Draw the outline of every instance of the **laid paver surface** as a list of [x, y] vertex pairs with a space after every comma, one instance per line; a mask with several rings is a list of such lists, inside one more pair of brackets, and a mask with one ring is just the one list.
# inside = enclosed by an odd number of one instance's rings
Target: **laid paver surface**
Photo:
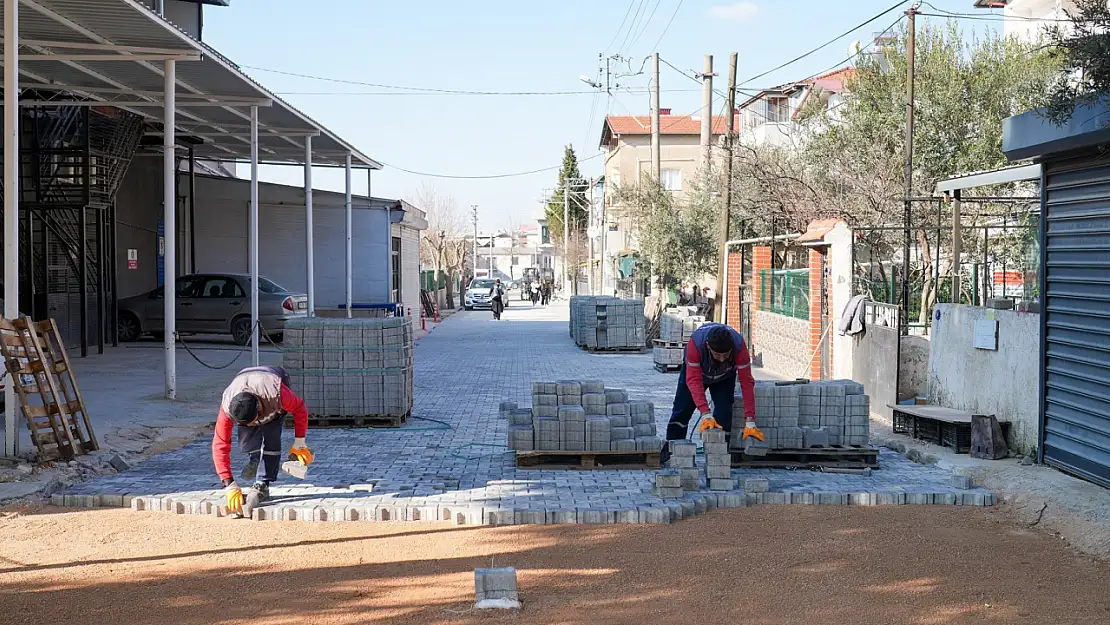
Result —
[[[742, 489], [745, 478], [767, 478], [769, 493], [691, 492], [678, 501], [651, 494], [655, 471], [614, 470], [576, 471], [517, 469], [505, 445], [507, 422], [498, 417], [498, 404], [505, 400], [529, 405], [532, 380], [593, 379], [627, 390], [631, 398], [654, 401], [659, 432], [664, 432], [678, 375], [655, 372], [650, 354], [595, 354], [577, 349], [568, 335], [566, 306], [538, 308], [512, 306], [499, 323], [483, 312], [458, 314], [420, 341], [416, 349], [414, 417], [400, 430], [311, 430], [307, 439], [317, 456], [306, 482], [283, 476], [272, 488], [273, 499], [259, 511], [259, 519], [336, 520], [448, 520], [468, 524], [612, 522], [668, 522], [717, 508], [760, 503], [902, 503], [984, 505], [994, 502], [988, 491], [954, 489], [947, 470], [915, 464], [890, 451], [880, 456], [881, 469], [868, 476], [762, 469], [733, 470]], [[157, 456], [129, 471], [82, 484], [54, 497], [56, 503], [73, 506], [124, 506], [189, 514], [222, 513], [223, 494], [210, 462], [210, 440], [201, 439], [182, 449]], [[237, 476], [246, 457], [233, 452], [233, 466]], [[212, 388], [213, 410], [222, 388]]]

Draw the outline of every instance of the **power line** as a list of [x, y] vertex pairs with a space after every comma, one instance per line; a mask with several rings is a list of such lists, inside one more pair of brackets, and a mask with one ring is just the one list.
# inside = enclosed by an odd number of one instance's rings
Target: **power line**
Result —
[[907, 0], [900, 0], [896, 4], [847, 31], [804, 53], [794, 58], [771, 69], [752, 77], [737, 83], [739, 85], [746, 84], [793, 64], [823, 49], [850, 34], [866, 26], [905, 4]]
[[624, 28], [626, 22], [631, 14], [632, 8], [636, 1], [637, 0], [630, 0], [629, 4], [621, 23], [612, 39], [604, 49], [603, 54], [610, 49], [619, 37], [621, 32]]
[[652, 10], [644, 22], [643, 26], [629, 45], [629, 50], [632, 50], [646, 31], [650, 24], [660, 5], [662, 0], [655, 0]]
[[[414, 175], [437, 178], [473, 180], [482, 179], [500, 179], [530, 175], [560, 169], [563, 165], [559, 165], [526, 171], [499, 174], [483, 175], [456, 175], [424, 172], [412, 170], [392, 165], [383, 161], [379, 161], [385, 166], [400, 171]], [[600, 153], [578, 160], [579, 164], [599, 157], [603, 154], [599, 152]]]
[[679, 1], [675, 9], [663, 30], [653, 47], [652, 50], [658, 50], [659, 45], [665, 36], [683, 4], [684, 0], [679, 0]]
[[[497, 91], [461, 90], [427, 87], [403, 86], [375, 83], [354, 80], [319, 76], [260, 67], [243, 65], [241, 68], [300, 78], [340, 84], [345, 84], [429, 94], [442, 94], [484, 96], [543, 96], [592, 94], [594, 91]], [[386, 95], [377, 93], [369, 93], [365, 95]], [[397, 95], [406, 95], [399, 92]]]
[[946, 17], [985, 21], [998, 21], [1003, 22], [1009, 20], [1035, 22], [1061, 22], [1088, 21], [1079, 19], [1039, 18], [1014, 14], [1007, 15], [994, 13], [973, 14], [954, 12], [942, 9], [929, 2], [925, 1], [921, 3], [944, 15], [940, 15], [925, 13], [919, 13], [917, 14], [935, 17]]
[[646, 0], [639, 0], [635, 16], [629, 26], [629, 28], [621, 45], [618, 49], [618, 54], [619, 54], [626, 50], [629, 39], [636, 28], [643, 11], [646, 6]]

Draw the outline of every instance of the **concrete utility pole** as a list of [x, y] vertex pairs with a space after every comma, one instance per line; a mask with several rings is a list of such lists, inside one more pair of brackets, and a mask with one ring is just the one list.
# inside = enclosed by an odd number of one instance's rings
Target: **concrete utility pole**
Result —
[[701, 165], [703, 170], [703, 175], [708, 176], [708, 171], [711, 164], [712, 154], [712, 124], [713, 118], [712, 103], [713, 89], [712, 85], [713, 71], [713, 55], [706, 55], [703, 74], [701, 76], [703, 80], [701, 133], [700, 142], [702, 157]]
[[734, 52], [730, 55], [726, 115], [725, 161], [726, 183], [726, 190], [723, 208], [721, 212], [718, 225], [719, 233], [719, 261], [717, 275], [716, 302], [714, 308], [715, 320], [720, 323], [725, 323], [723, 314], [727, 285], [724, 280], [727, 262], [730, 217], [732, 193], [733, 147], [735, 127], [735, 97], [738, 54]]
[[564, 183], [564, 217], [563, 250], [563, 260], [564, 264], [563, 271], [563, 292], [565, 295], [570, 293], [569, 274], [569, 205], [570, 179], [568, 178]]
[[912, 201], [913, 144], [914, 136], [914, 102], [915, 64], [915, 17], [918, 12], [914, 6], [904, 11], [908, 18], [907, 37], [907, 99], [905, 157], [904, 237], [902, 279], [901, 310], [901, 335], [908, 335], [908, 308], [910, 301], [908, 276], [911, 241]]
[[660, 134], [661, 130], [660, 111], [660, 57], [657, 51], [653, 56], [653, 74], [651, 90], [651, 113], [652, 117], [651, 136], [651, 173], [657, 183], [661, 181], [661, 149]]
[[474, 232], [474, 236], [472, 244], [472, 280], [477, 277], [477, 272], [478, 254], [477, 250], [478, 228], [478, 205], [471, 205], [472, 217]]

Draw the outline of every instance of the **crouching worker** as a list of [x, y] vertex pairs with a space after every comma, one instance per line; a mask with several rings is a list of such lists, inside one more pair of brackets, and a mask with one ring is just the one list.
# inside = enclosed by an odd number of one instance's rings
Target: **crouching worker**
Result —
[[[284, 418], [287, 412], [293, 414], [295, 439], [289, 454], [290, 459], [296, 458], [308, 466], [313, 460], [312, 452], [304, 445], [308, 422], [308, 412], [303, 400], [292, 391], [288, 374], [280, 367], [262, 366], [247, 368], [239, 372], [223, 393], [212, 445], [212, 456], [216, 471], [224, 486], [228, 513], [234, 517], [249, 516], [253, 507], [269, 498], [269, 484], [277, 479], [282, 460], [281, 437]], [[244, 509], [245, 498], [243, 492], [232, 476], [230, 455], [232, 432], [237, 424], [240, 449], [249, 456], [241, 478], [254, 481], [261, 463], [263, 471], [262, 477], [256, 480], [248, 492]]]
[[[735, 388], [738, 379], [742, 394], [746, 424], [742, 435], [744, 439], [754, 437], [762, 442], [763, 436], [755, 423], [754, 381], [749, 351], [743, 337], [734, 329], [723, 324], [707, 323], [695, 330], [687, 344], [666, 436], [668, 441], [686, 439], [692, 413], [697, 409], [701, 418], [699, 431], [710, 429], [724, 429], [727, 437], [732, 428], [732, 415]], [[669, 457], [669, 446], [665, 443], [660, 457], [664, 463]], [[707, 390], [713, 401], [712, 412], [707, 401]]]

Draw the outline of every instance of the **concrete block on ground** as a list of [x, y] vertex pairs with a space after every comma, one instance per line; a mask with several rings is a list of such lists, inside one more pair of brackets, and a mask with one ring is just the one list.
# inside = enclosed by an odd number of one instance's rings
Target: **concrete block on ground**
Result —
[[686, 468], [691, 468], [695, 467], [695, 459], [691, 456], [678, 456], [672, 455], [667, 462], [668, 467], [681, 469]]
[[557, 383], [556, 393], [561, 396], [568, 395], [574, 395], [581, 396], [583, 392], [581, 383], [577, 381], [567, 380], [562, 380]]
[[676, 440], [669, 443], [672, 456], [683, 457], [694, 457], [696, 454], [696, 445], [690, 441], [684, 440]]
[[618, 439], [610, 441], [610, 451], [637, 451], [637, 443], [635, 439]]
[[533, 415], [531, 409], [514, 409], [509, 412], [507, 416], [510, 426], [530, 425], [533, 419]]
[[711, 491], [730, 491], [736, 489], [736, 480], [728, 478], [710, 478], [708, 481], [708, 486]]
[[659, 488], [653, 488], [653, 494], [664, 499], [674, 499], [681, 498], [684, 493], [683, 489], [680, 487], [673, 487]]
[[953, 475], [951, 478], [951, 483], [954, 488], [965, 490], [970, 490], [973, 486], [971, 478], [965, 475]]
[[608, 403], [626, 403], [629, 401], [627, 392], [623, 389], [607, 388], [605, 389], [606, 401]]
[[700, 471], [694, 467], [689, 467], [680, 469], [681, 486], [684, 490], [691, 491], [696, 491], [700, 489], [701, 481]]
[[517, 584], [516, 569], [509, 567], [503, 568], [483, 568], [475, 569], [475, 581], [476, 607], [480, 609], [493, 608], [520, 608]]
[[617, 403], [608, 403], [606, 406], [606, 413], [610, 416], [630, 416], [630, 404], [625, 402], [619, 402]]
[[829, 431], [825, 428], [805, 428], [803, 434], [803, 448], [827, 447], [830, 445], [829, 438]]
[[610, 416], [609, 418], [611, 428], [623, 428], [625, 427], [632, 428], [634, 424], [633, 425], [632, 417], [628, 416]]
[[731, 467], [731, 454], [708, 454], [705, 456], [706, 466], [726, 466]]
[[582, 395], [591, 394], [599, 394], [604, 395], [605, 389], [603, 382], [597, 381], [583, 381], [580, 383]]
[[767, 479], [761, 478], [745, 478], [743, 489], [748, 493], [766, 493], [769, 489], [769, 483]]
[[532, 399], [533, 407], [538, 406], [558, 406], [558, 396], [554, 394], [534, 394]]
[[662, 488], [670, 488], [681, 487], [681, 471], [674, 469], [662, 469], [656, 473], [655, 480], [655, 486]]
[[703, 448], [704, 453], [708, 456], [711, 455], [729, 455], [728, 444], [723, 440], [720, 442], [708, 442], [704, 443]]

